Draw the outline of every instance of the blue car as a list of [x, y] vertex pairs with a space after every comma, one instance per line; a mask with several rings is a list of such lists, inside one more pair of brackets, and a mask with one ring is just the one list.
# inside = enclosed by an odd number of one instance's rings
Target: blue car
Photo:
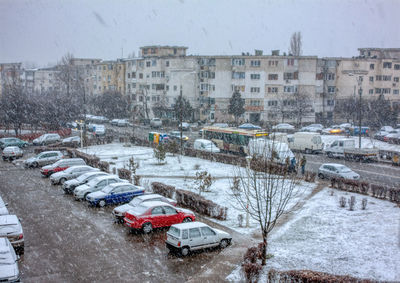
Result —
[[109, 204], [113, 204], [126, 203], [130, 201], [135, 197], [144, 194], [145, 189], [142, 187], [133, 185], [129, 183], [123, 182], [117, 182], [119, 183], [114, 183], [107, 186], [101, 190], [96, 192], [90, 193], [87, 195], [86, 199], [91, 205], [103, 207]]

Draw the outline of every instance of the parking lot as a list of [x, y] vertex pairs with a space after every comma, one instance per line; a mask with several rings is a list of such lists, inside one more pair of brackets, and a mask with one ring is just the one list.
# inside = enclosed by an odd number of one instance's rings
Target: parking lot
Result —
[[114, 223], [111, 213], [112, 207], [100, 208], [93, 208], [84, 203], [75, 201], [70, 195], [65, 195], [59, 186], [52, 186], [49, 180], [41, 177], [38, 169], [24, 169], [20, 163], [0, 162], [0, 191], [4, 201], [8, 203], [9, 213], [16, 214], [20, 219], [24, 229], [25, 247], [25, 254], [21, 257], [20, 266], [22, 282], [97, 281], [104, 281], [169, 282], [184, 282], [195, 278], [202, 268], [220, 256], [224, 257], [223, 253], [229, 249], [222, 251], [217, 249], [209, 252], [197, 253], [185, 258], [170, 254], [165, 246], [166, 230], [160, 230], [148, 235], [130, 233], [127, 228], [122, 225]]

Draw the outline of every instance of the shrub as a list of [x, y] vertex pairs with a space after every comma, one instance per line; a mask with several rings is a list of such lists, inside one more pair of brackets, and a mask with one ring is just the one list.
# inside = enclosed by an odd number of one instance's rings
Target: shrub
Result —
[[363, 211], [364, 209], [365, 211], [367, 204], [367, 198], [363, 198], [361, 203], [362, 207], [361, 205]]
[[342, 196], [341, 198], [340, 196], [339, 203], [340, 207], [344, 208], [345, 206], [346, 208], [346, 198]]
[[119, 178], [127, 180], [132, 181], [132, 175], [131, 171], [128, 170], [124, 168], [119, 168], [118, 170], [118, 174]]
[[260, 249], [260, 245], [259, 243], [258, 247], [250, 247], [246, 252], [244, 256], [244, 261], [242, 264], [242, 268], [245, 274], [248, 283], [249, 282], [257, 282], [261, 271], [262, 271], [262, 265], [256, 261], [260, 258], [261, 251]]
[[201, 195], [202, 192], [208, 191], [213, 182], [213, 180], [210, 174], [206, 171], [201, 171], [203, 172], [196, 172], [196, 177], [195, 182], [197, 186], [197, 190], [199, 191], [199, 195]]
[[134, 175], [134, 185], [140, 186], [138, 185], [140, 185], [140, 181], [141, 177], [137, 175]]
[[349, 200], [348, 199], [349, 206], [349, 210], [352, 211], [354, 210], [356, 202], [356, 200], [355, 196], [351, 196]]
[[160, 164], [165, 160], [166, 154], [166, 147], [162, 144], [158, 144], [157, 147], [154, 148], [154, 157], [157, 159], [158, 163], [159, 164]]
[[199, 164], [195, 164], [193, 168], [195, 170], [199, 170], [200, 169], [200, 165]]

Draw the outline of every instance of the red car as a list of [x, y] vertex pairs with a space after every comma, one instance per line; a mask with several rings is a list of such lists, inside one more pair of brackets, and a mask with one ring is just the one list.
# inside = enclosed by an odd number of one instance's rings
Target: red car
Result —
[[158, 201], [148, 201], [141, 204], [137, 206], [126, 212], [124, 220], [125, 225], [132, 229], [141, 229], [145, 233], [149, 233], [155, 228], [164, 227], [168, 227], [175, 224], [186, 222], [190, 222], [195, 221], [195, 216], [193, 212], [189, 210], [175, 207], [164, 202]]
[[63, 159], [59, 160], [53, 164], [42, 167], [40, 171], [43, 177], [49, 177], [51, 174], [65, 170], [70, 167], [73, 166], [82, 165], [86, 165], [85, 161], [83, 159], [79, 158], [72, 158], [68, 159]]

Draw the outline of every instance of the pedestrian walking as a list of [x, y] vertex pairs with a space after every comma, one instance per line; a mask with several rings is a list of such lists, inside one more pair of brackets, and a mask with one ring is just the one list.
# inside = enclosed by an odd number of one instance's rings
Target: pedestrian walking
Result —
[[301, 172], [303, 176], [305, 173], [306, 158], [303, 154], [301, 161], [300, 160]]
[[294, 156], [293, 156], [290, 162], [289, 172], [293, 172], [297, 171], [295, 169], [296, 164], [296, 160]]

